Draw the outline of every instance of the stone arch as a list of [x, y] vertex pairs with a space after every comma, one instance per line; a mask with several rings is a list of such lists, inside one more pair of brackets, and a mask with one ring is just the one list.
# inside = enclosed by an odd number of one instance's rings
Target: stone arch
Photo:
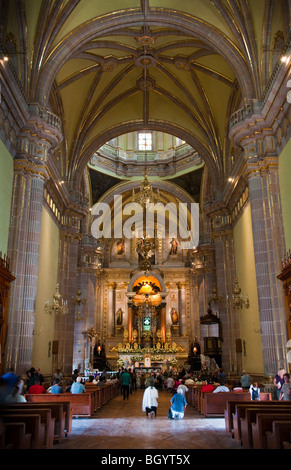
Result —
[[[150, 130], [165, 132], [180, 138], [188, 143], [193, 148], [197, 151], [209, 169], [209, 172], [212, 178], [212, 184], [217, 187], [222, 181], [219, 175], [217, 166], [210, 151], [196, 136], [185, 129], [175, 125], [174, 123], [157, 121], [153, 120], [147, 124], [147, 129]], [[77, 163], [73, 181], [74, 187], [77, 190], [80, 184], [80, 179], [81, 175], [94, 152], [104, 144], [113, 138], [125, 133], [144, 130], [144, 122], [130, 122], [115, 127], [100, 135], [90, 143], [90, 145], [85, 148], [83, 153], [80, 155], [78, 163]]]
[[[113, 33], [123, 27], [138, 27], [144, 25], [144, 13], [140, 10], [131, 10], [130, 12], [126, 11], [121, 11], [110, 13], [99, 18], [95, 18], [91, 21], [87, 22], [65, 38], [54, 50], [49, 57], [40, 73], [36, 98], [39, 103], [44, 104], [52, 86], [54, 78], [61, 67], [68, 59], [72, 58], [75, 52], [87, 42], [104, 33]], [[251, 74], [244, 59], [233, 43], [215, 28], [200, 19], [172, 10], [149, 9], [147, 13], [147, 25], [169, 27], [175, 28], [191, 35], [195, 34], [200, 39], [208, 42], [218, 54], [224, 58], [233, 70], [241, 87], [244, 97], [252, 100], [254, 91]]]

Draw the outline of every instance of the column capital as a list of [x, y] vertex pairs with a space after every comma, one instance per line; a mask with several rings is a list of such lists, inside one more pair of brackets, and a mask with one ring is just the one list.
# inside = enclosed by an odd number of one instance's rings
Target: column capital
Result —
[[113, 281], [106, 281], [106, 284], [109, 289], [113, 290], [115, 289], [117, 284]]
[[48, 109], [36, 103], [32, 103], [28, 105], [29, 115], [25, 124], [19, 132], [17, 138], [17, 142], [16, 159], [23, 159], [42, 165], [46, 163], [48, 159], [48, 152], [59, 145], [63, 138], [60, 118], [53, 113]]
[[272, 172], [277, 172], [279, 167], [278, 157], [274, 156], [266, 156], [265, 158], [261, 160], [251, 161], [246, 161], [245, 165], [242, 171], [243, 176], [248, 180], [249, 180], [255, 177], [262, 176], [262, 174]]
[[186, 288], [186, 282], [179, 281], [177, 284], [178, 289], [181, 290]]

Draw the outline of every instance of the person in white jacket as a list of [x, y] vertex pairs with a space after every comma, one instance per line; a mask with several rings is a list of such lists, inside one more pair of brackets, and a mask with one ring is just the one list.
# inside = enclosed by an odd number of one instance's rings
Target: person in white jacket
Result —
[[142, 405], [142, 409], [145, 413], [146, 411], [146, 416], [151, 418], [156, 416], [158, 404], [158, 391], [154, 386], [154, 380], [151, 380], [149, 386], [145, 389], [143, 397]]

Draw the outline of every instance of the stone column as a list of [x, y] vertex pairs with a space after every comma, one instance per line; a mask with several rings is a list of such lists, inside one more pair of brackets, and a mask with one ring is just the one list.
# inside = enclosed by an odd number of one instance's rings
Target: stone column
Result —
[[233, 304], [232, 299], [232, 294], [234, 286], [235, 272], [234, 246], [233, 239], [233, 234], [230, 217], [228, 212], [222, 204], [219, 204], [209, 212], [212, 222], [212, 232], [215, 248], [215, 257], [217, 284], [217, 290], [219, 294], [223, 299], [219, 310], [222, 332], [222, 368], [232, 374], [237, 374], [236, 339], [240, 337], [239, 328], [238, 313]]
[[8, 329], [5, 364], [7, 368], [13, 366], [17, 372], [23, 373], [31, 367], [35, 307], [37, 286], [39, 254], [44, 183], [47, 178], [47, 166], [49, 158], [49, 152], [61, 141], [60, 122], [58, 118], [48, 111], [36, 105], [29, 105], [30, 118], [18, 137], [17, 153], [14, 159], [14, 176], [9, 235], [8, 251], [7, 253], [11, 261], [11, 270], [16, 279], [11, 287], [10, 294], [8, 320]]
[[68, 214], [65, 218], [66, 225], [63, 225], [60, 231], [59, 268], [59, 275], [58, 275], [60, 290], [63, 299], [67, 301], [68, 305], [68, 315], [64, 316], [56, 317], [55, 322], [55, 339], [58, 343], [57, 367], [61, 369], [65, 375], [70, 375], [72, 372], [72, 362], [74, 345], [75, 325], [75, 306], [72, 301], [76, 296], [77, 288], [78, 262], [78, 252], [80, 236], [78, 220]]
[[263, 353], [264, 369], [265, 374], [273, 376], [280, 367], [286, 366], [286, 353], [287, 335], [283, 290], [277, 276], [281, 269], [281, 257], [285, 251], [285, 247], [278, 175], [278, 163], [276, 158], [268, 158], [255, 164], [248, 164], [246, 168], [246, 174], [248, 178], [250, 203], [251, 207], [256, 273], [259, 308], [260, 314], [261, 336]]
[[[97, 332], [100, 339], [101, 331], [97, 324], [97, 306], [96, 289], [97, 277], [102, 273], [98, 273], [96, 248], [97, 246], [96, 240], [90, 235], [84, 234], [79, 245], [79, 259], [77, 273], [77, 282], [78, 288], [82, 294], [80, 301], [75, 303], [74, 345], [73, 356], [73, 369], [78, 367], [81, 372], [84, 372], [85, 360], [89, 358], [89, 352], [85, 348], [86, 341], [84, 340], [85, 336], [84, 332], [93, 329]], [[93, 359], [93, 351], [91, 356], [89, 362]], [[74, 299], [77, 298], [76, 292]]]

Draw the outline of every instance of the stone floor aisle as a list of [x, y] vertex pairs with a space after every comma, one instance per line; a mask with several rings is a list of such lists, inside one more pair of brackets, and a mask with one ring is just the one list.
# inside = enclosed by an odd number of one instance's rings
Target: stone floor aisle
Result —
[[137, 390], [130, 395], [128, 400], [124, 401], [121, 395], [116, 397], [100, 410], [92, 418], [74, 418], [72, 433], [63, 441], [55, 445], [53, 449], [173, 449], [242, 449], [235, 441], [225, 434], [224, 418], [205, 418], [188, 404], [184, 419], [179, 421], [167, 419], [171, 395], [164, 391], [159, 392], [159, 404], [157, 417], [153, 419], [147, 418], [141, 407], [143, 394], [143, 390]]

